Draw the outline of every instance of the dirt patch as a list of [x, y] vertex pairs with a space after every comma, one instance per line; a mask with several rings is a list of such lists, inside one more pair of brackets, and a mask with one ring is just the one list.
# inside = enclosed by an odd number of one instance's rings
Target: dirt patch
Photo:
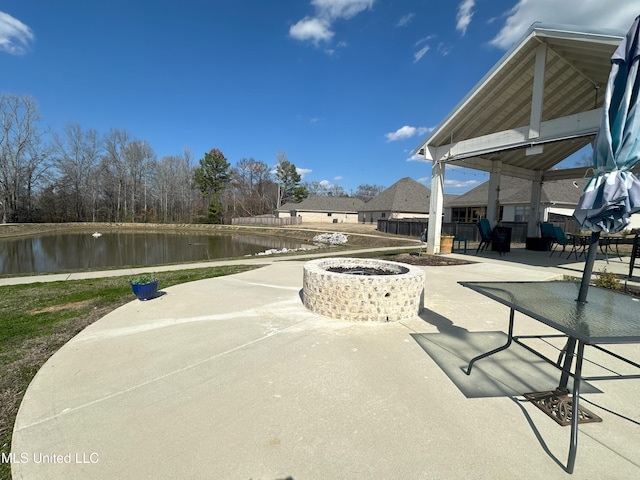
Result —
[[462, 265], [471, 264], [476, 262], [458, 259], [441, 255], [436, 255], [424, 254], [420, 255], [408, 253], [403, 254], [398, 254], [386, 259], [417, 266], [443, 266]]
[[75, 302], [65, 304], [55, 305], [50, 306], [46, 308], [30, 312], [30, 313], [34, 314], [55, 312], [58, 311], [72, 309], [80, 309], [85, 307], [91, 304], [93, 300], [87, 300], [83, 301]]

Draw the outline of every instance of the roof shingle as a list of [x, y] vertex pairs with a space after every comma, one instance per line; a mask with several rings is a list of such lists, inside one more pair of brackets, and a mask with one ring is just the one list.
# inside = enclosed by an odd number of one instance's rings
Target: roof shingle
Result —
[[429, 214], [430, 192], [428, 188], [409, 177], [405, 177], [398, 181], [365, 204], [359, 211], [369, 212], [374, 211], [404, 212], [425, 214]]
[[314, 211], [344, 213], [356, 213], [365, 204], [361, 199], [353, 197], [337, 197], [329, 196], [315, 195], [306, 198], [299, 203], [287, 203], [281, 206], [277, 211], [288, 211], [292, 210], [303, 211]]

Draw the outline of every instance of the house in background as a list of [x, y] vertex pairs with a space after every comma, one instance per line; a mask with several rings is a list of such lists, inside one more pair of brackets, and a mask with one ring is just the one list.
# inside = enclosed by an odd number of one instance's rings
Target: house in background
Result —
[[[539, 218], [543, 221], [551, 221], [556, 216], [571, 218], [580, 197], [587, 182], [586, 178], [576, 180], [560, 180], [544, 182], [542, 186], [539, 206], [540, 210]], [[510, 222], [527, 222], [532, 213], [531, 198], [531, 181], [516, 177], [502, 176], [500, 182], [500, 189], [498, 195], [498, 215], [499, 221]], [[481, 218], [486, 218], [489, 182], [486, 182], [464, 194], [445, 202], [444, 209], [444, 221], [456, 223], [476, 223]]]
[[397, 219], [404, 218], [416, 218], [427, 219], [429, 213], [430, 191], [427, 187], [414, 180], [409, 177], [405, 177], [398, 181], [369, 201], [359, 210], [359, 220], [363, 223], [375, 223], [379, 220]]
[[303, 222], [310, 223], [358, 223], [358, 211], [365, 204], [361, 199], [352, 197], [336, 197], [315, 195], [317, 196], [311, 196], [298, 203], [287, 203], [283, 205], [276, 210], [276, 217], [280, 218], [293, 217], [301, 217]]

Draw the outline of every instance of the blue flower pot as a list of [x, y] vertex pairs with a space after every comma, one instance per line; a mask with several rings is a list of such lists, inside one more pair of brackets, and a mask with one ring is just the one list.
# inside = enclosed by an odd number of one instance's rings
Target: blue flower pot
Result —
[[131, 284], [132, 290], [133, 292], [139, 300], [143, 301], [155, 298], [158, 292], [158, 281], [153, 282], [145, 284]]

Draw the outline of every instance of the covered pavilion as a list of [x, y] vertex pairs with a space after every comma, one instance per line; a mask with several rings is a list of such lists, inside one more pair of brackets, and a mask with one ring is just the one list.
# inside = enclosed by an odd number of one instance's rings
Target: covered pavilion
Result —
[[538, 236], [540, 193], [544, 181], [578, 178], [593, 175], [589, 167], [557, 169], [558, 164], [593, 141], [600, 125], [604, 95], [611, 66], [610, 58], [625, 35], [624, 31], [541, 23], [535, 22], [524, 35], [416, 148], [415, 153], [432, 162], [431, 191], [427, 253], [440, 253], [440, 235], [442, 224], [445, 168], [448, 164], [490, 172], [487, 204], [487, 217], [493, 226], [497, 223], [499, 210], [500, 175], [506, 175], [527, 179], [532, 182], [531, 208], [528, 218], [527, 236]]

